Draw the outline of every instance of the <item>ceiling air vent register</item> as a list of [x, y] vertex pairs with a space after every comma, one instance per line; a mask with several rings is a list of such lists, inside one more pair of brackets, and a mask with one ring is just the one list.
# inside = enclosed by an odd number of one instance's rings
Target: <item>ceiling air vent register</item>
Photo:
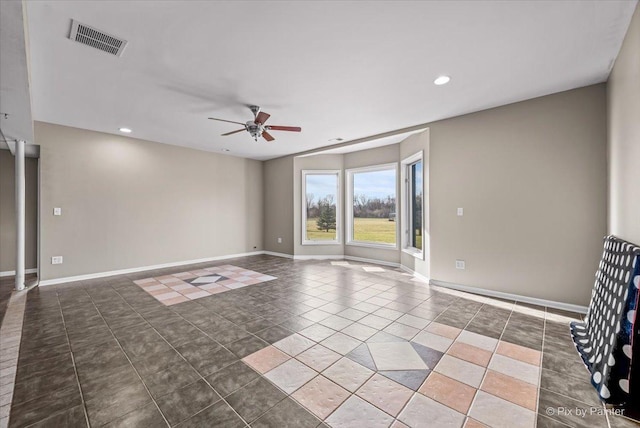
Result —
[[116, 37], [103, 31], [79, 22], [73, 19], [69, 38], [72, 40], [94, 48], [119, 57], [122, 53], [127, 45], [127, 41]]

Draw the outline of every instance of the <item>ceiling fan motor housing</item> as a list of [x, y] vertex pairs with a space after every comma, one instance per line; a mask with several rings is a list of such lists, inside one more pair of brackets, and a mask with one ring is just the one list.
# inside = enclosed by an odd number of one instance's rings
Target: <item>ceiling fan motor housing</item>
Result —
[[247, 130], [253, 138], [257, 141], [258, 137], [260, 137], [262, 134], [264, 130], [262, 124], [257, 124], [253, 121], [248, 121], [247, 120], [246, 125]]

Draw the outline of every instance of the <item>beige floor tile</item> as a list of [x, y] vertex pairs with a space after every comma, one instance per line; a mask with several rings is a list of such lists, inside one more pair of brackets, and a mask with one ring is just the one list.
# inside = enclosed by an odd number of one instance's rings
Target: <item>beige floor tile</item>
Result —
[[478, 365], [485, 367], [489, 364], [492, 356], [492, 352], [461, 342], [454, 342], [447, 352], [447, 354], [472, 363]]
[[291, 395], [296, 400], [310, 411], [323, 420], [337, 408], [343, 402], [350, 396], [349, 392], [324, 377], [320, 375], [310, 381]]
[[273, 346], [269, 346], [250, 355], [241, 360], [252, 367], [257, 371], [264, 374], [281, 364], [290, 359], [291, 357], [281, 351]]
[[291, 359], [276, 367], [265, 374], [265, 377], [281, 389], [288, 394], [292, 394], [296, 390], [316, 376], [318, 373], [302, 363], [294, 359]]
[[536, 366], [519, 361], [512, 358], [497, 354], [494, 354], [488, 368], [493, 370], [516, 378], [537, 386], [539, 384], [540, 368]]
[[476, 420], [493, 428], [534, 428], [536, 421], [536, 413], [532, 411], [482, 391], [478, 392], [469, 412], [469, 416]]
[[536, 366], [541, 366], [542, 354], [540, 351], [522, 346], [514, 344], [508, 342], [500, 341], [497, 348], [496, 353]]
[[409, 342], [388, 342], [386, 343], [368, 343], [367, 345], [378, 370], [421, 370], [429, 368]]
[[412, 341], [436, 350], [442, 352], [446, 352], [449, 347], [453, 342], [453, 340], [446, 337], [431, 333], [427, 331], [422, 331], [415, 336]]
[[356, 396], [352, 396], [342, 404], [325, 422], [332, 427], [347, 428], [388, 428], [393, 421], [392, 417], [369, 403]]
[[356, 395], [395, 417], [399, 413], [413, 394], [413, 391], [379, 374], [376, 374], [371, 378], [357, 391]]
[[466, 343], [477, 347], [483, 349], [493, 352], [497, 345], [498, 340], [490, 337], [471, 332], [465, 330], [460, 333], [456, 340], [456, 341]]
[[397, 418], [411, 428], [461, 428], [466, 416], [432, 399], [420, 394], [415, 394]]
[[288, 355], [295, 356], [315, 345], [315, 343], [309, 339], [299, 334], [294, 334], [290, 336], [279, 341], [274, 343], [273, 345], [282, 351], [288, 354]]
[[435, 400], [461, 413], [466, 414], [476, 393], [476, 389], [470, 386], [455, 380], [436, 372], [432, 372], [418, 391], [426, 396]]
[[372, 376], [374, 372], [363, 366], [347, 358], [343, 358], [321, 373], [326, 377], [349, 391], [354, 392]]
[[296, 356], [297, 359], [317, 371], [321, 372], [341, 358], [341, 355], [321, 345], [316, 345]]
[[533, 411], [536, 411], [538, 387], [511, 376], [506, 375], [492, 370], [488, 370], [482, 384], [480, 389], [491, 394]]
[[435, 371], [466, 384], [475, 388], [479, 388], [485, 373], [485, 368], [468, 362], [448, 355], [444, 355], [435, 368]]

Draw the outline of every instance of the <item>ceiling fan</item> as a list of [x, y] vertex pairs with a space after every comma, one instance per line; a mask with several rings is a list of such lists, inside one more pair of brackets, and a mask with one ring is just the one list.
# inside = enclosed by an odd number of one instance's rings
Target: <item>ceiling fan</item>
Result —
[[220, 135], [226, 136], [247, 130], [256, 142], [261, 135], [266, 141], [273, 141], [274, 137], [267, 131], [275, 130], [276, 131], [286, 131], [301, 132], [301, 127], [269, 125], [265, 125], [265, 122], [269, 119], [270, 115], [261, 111], [259, 106], [252, 105], [248, 106], [254, 115], [254, 120], [245, 123], [215, 118], [208, 118], [212, 120], [227, 122], [244, 126], [244, 128], [226, 133]]

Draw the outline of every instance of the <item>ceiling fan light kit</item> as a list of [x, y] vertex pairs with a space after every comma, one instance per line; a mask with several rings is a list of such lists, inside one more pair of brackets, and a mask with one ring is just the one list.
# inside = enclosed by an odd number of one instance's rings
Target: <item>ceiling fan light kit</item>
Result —
[[269, 119], [270, 115], [261, 111], [260, 106], [252, 105], [248, 107], [252, 112], [255, 120], [244, 123], [222, 119], [214, 118], [210, 118], [208, 119], [213, 120], [232, 123], [244, 126], [244, 128], [226, 133], [220, 135], [227, 136], [244, 131], [247, 131], [256, 142], [259, 137], [263, 137], [266, 141], [272, 141], [275, 139], [268, 131], [272, 130], [279, 131], [301, 132], [301, 127], [269, 125], [265, 125], [265, 122]]

